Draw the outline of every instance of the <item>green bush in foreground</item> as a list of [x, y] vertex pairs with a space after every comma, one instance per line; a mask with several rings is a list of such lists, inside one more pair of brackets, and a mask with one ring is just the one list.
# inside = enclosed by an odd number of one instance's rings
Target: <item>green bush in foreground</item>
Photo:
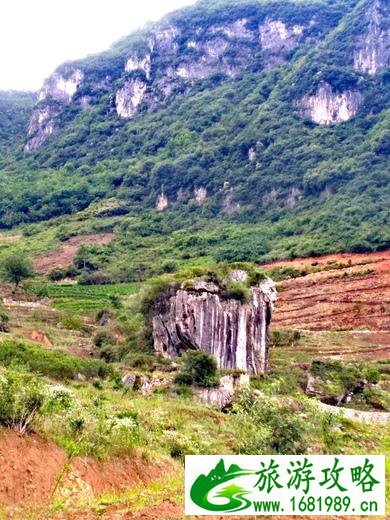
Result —
[[245, 393], [233, 407], [234, 420], [237, 424], [237, 428], [241, 433], [237, 444], [236, 451], [243, 454], [301, 454], [306, 453], [308, 446], [308, 434], [307, 427], [303, 419], [286, 405], [282, 406], [271, 402], [256, 401], [251, 393]]
[[23, 372], [17, 372], [13, 370], [7, 370], [0, 378], [0, 424], [13, 429], [22, 435], [29, 430], [32, 422], [43, 406], [45, 397], [44, 386], [36, 376]]
[[0, 344], [0, 364], [7, 367], [18, 364], [25, 366], [33, 372], [59, 380], [72, 379], [79, 373], [87, 377], [100, 377], [104, 378], [114, 374], [113, 368], [102, 361], [78, 358], [59, 350], [50, 351], [37, 345], [12, 341], [5, 341]]
[[175, 384], [190, 386], [194, 384], [203, 387], [212, 387], [218, 385], [217, 368], [217, 364], [215, 358], [209, 354], [199, 351], [190, 351], [183, 356], [182, 361], [182, 368], [175, 378]]

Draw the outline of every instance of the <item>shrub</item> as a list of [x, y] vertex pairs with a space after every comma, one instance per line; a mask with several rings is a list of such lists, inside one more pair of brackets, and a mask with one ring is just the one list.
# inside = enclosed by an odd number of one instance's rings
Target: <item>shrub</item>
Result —
[[62, 316], [60, 320], [60, 324], [66, 329], [71, 330], [81, 330], [83, 326], [83, 322], [82, 321], [79, 317], [72, 314], [67, 314], [63, 316]]
[[182, 361], [182, 370], [175, 376], [175, 382], [182, 385], [187, 384], [194, 384], [203, 387], [212, 387], [218, 385], [217, 368], [217, 364], [215, 358], [211, 355], [201, 351], [190, 351], [183, 356]]
[[380, 379], [380, 373], [378, 369], [372, 365], [348, 364], [344, 364], [338, 361], [317, 361], [312, 362], [311, 372], [317, 379], [317, 384], [321, 391], [325, 392], [332, 398], [338, 402], [347, 394], [351, 392], [361, 392], [364, 386], [365, 381], [372, 383], [377, 383]]
[[118, 309], [119, 309], [122, 307], [122, 303], [120, 297], [117, 295], [109, 295], [109, 300], [113, 308]]
[[0, 311], [0, 332], [8, 333], [10, 330], [9, 321], [10, 319], [7, 313], [1, 310]]
[[96, 333], [93, 340], [95, 346], [99, 348], [103, 346], [104, 345], [112, 345], [116, 342], [113, 336], [109, 331], [105, 330], [101, 330]]
[[178, 268], [178, 264], [176, 261], [172, 260], [167, 260], [161, 265], [161, 269], [163, 273], [172, 273], [176, 272]]
[[51, 281], [56, 282], [60, 281], [66, 278], [66, 271], [63, 269], [59, 268], [55, 268], [48, 273], [48, 277]]
[[17, 372], [13, 370], [7, 370], [0, 378], [0, 424], [13, 429], [19, 433], [23, 434], [30, 429], [31, 425], [37, 414], [41, 409], [44, 403], [44, 389], [39, 379], [32, 375], [24, 372]]
[[113, 281], [108, 275], [98, 272], [92, 272], [90, 273], [84, 273], [79, 277], [78, 282], [81, 285], [108, 285], [114, 282]]
[[235, 281], [229, 281], [226, 288], [226, 296], [229, 298], [235, 299], [241, 302], [245, 302], [250, 300], [251, 296], [251, 292], [243, 283]]
[[174, 380], [175, 384], [185, 386], [190, 386], [194, 384], [194, 379], [192, 375], [192, 374], [185, 372], [181, 372], [177, 374], [176, 375]]
[[65, 268], [55, 268], [49, 273], [48, 277], [51, 281], [56, 282], [63, 280], [67, 278], [73, 278], [79, 274], [79, 271], [73, 266], [69, 266]]
[[149, 282], [143, 289], [141, 295], [141, 309], [144, 315], [147, 316], [153, 306], [162, 294], [164, 294], [167, 290], [172, 280], [167, 276], [161, 276]]
[[300, 340], [302, 335], [300, 331], [294, 330], [272, 330], [270, 337], [270, 345], [274, 347], [278, 347], [293, 346]]
[[2, 265], [2, 269], [3, 279], [14, 284], [14, 293], [18, 287], [23, 280], [30, 278], [33, 274], [33, 270], [32, 266], [31, 261], [20, 253], [16, 253], [9, 256], [3, 260]]
[[25, 343], [21, 343], [13, 341], [3, 341], [0, 346], [0, 364], [7, 367], [17, 364], [25, 366], [34, 373], [52, 377], [59, 380], [73, 379], [79, 372], [87, 377], [106, 377], [115, 375], [112, 367], [101, 361], [75, 357], [69, 354], [59, 350], [48, 350], [41, 346]]
[[96, 322], [101, 326], [107, 325], [110, 319], [114, 318], [114, 314], [112, 310], [108, 308], [102, 308], [97, 311], [95, 318]]
[[244, 393], [238, 403], [234, 403], [233, 410], [234, 416], [241, 434], [239, 443], [236, 450], [241, 453], [252, 454], [266, 453], [285, 454], [302, 454], [306, 452], [308, 445], [307, 439], [308, 433], [306, 425], [303, 419], [287, 406], [282, 406], [269, 402], [264, 402], [256, 401], [251, 393]]
[[146, 371], [152, 371], [155, 365], [159, 360], [155, 355], [139, 352], [130, 352], [125, 356], [124, 361], [126, 365], [130, 367], [135, 368]]

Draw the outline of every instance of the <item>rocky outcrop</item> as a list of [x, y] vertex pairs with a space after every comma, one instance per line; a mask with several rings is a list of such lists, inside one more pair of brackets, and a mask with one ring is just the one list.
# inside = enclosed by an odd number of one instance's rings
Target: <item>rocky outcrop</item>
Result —
[[155, 351], [168, 359], [179, 356], [188, 349], [202, 350], [215, 356], [219, 367], [225, 369], [236, 369], [253, 374], [264, 374], [267, 368], [268, 358], [268, 329], [271, 319], [276, 292], [274, 283], [268, 279], [258, 286], [250, 288], [250, 301], [241, 301], [228, 297], [221, 286], [201, 279], [193, 281], [191, 288], [183, 286], [172, 294], [167, 294], [156, 303], [153, 312], [153, 334]]
[[169, 204], [169, 202], [167, 197], [163, 192], [158, 196], [156, 204], [156, 209], [159, 211], [163, 211], [168, 208]]
[[57, 73], [52, 74], [45, 82], [38, 94], [38, 101], [42, 101], [48, 98], [68, 103], [70, 102], [82, 82], [84, 75], [82, 71], [77, 69], [67, 74], [68, 75]]
[[329, 125], [344, 122], [349, 120], [356, 115], [361, 104], [362, 100], [362, 94], [357, 90], [347, 90], [343, 92], [338, 92], [334, 91], [329, 83], [325, 82], [321, 82], [318, 87], [314, 95], [306, 96], [299, 102], [300, 111], [303, 116], [309, 118], [314, 122], [320, 125]]
[[390, 66], [390, 26], [389, 22], [390, 10], [389, 3], [381, 0], [374, 0], [366, 12], [367, 26], [366, 30], [359, 39], [354, 55], [354, 69], [374, 75], [383, 68]]
[[204, 405], [221, 411], [231, 407], [232, 406], [235, 395], [241, 391], [250, 389], [250, 379], [248, 374], [238, 374], [236, 375], [229, 375], [223, 376], [220, 380], [219, 386], [214, 388], [193, 388], [193, 394], [194, 400]]
[[333, 406], [319, 401], [318, 406], [323, 412], [328, 413], [334, 415], [339, 415], [348, 419], [354, 421], [360, 422], [366, 424], [380, 424], [385, 425], [390, 424], [390, 412], [373, 412], [367, 411], [357, 410], [350, 408], [341, 408], [337, 406]]
[[65, 75], [66, 74], [55, 73], [47, 79], [38, 94], [38, 100], [39, 104], [35, 110], [31, 118], [28, 130], [28, 140], [24, 148], [26, 152], [30, 152], [40, 148], [47, 138], [55, 132], [56, 120], [62, 109], [63, 105], [71, 102], [83, 79], [84, 75], [81, 70], [77, 69]]
[[205, 201], [207, 197], [207, 189], [203, 187], [197, 187], [199, 188], [195, 188], [194, 193], [196, 202], [199, 204], [203, 204]]
[[[337, 20], [327, 23], [312, 9], [304, 17], [298, 8], [298, 15], [291, 21], [291, 8], [282, 6], [275, 14], [272, 7], [259, 5], [244, 14], [236, 7], [227, 18], [222, 11], [212, 16], [199, 7], [199, 12], [190, 23], [188, 18], [177, 13], [118, 43], [107, 53], [60, 67], [44, 84], [39, 94], [39, 102], [30, 124], [26, 152], [39, 148], [54, 131], [66, 104], [73, 103], [80, 108], [88, 108], [103, 99], [108, 112], [114, 109], [120, 118], [131, 119], [142, 111], [154, 111], [175, 96], [188, 94], [194, 83], [214, 75], [218, 82], [246, 71], [262, 73], [291, 59], [293, 50], [308, 42], [314, 44], [333, 27]], [[45, 122], [37, 123], [44, 116]], [[51, 114], [43, 113], [47, 109]]]
[[141, 78], [134, 78], [127, 81], [125, 84], [116, 94], [115, 102], [117, 113], [121, 118], [132, 118], [137, 112], [137, 110], [144, 98], [147, 87], [147, 85]]
[[281, 20], [275, 20], [267, 19], [259, 28], [261, 45], [263, 49], [278, 50], [285, 48], [290, 50], [297, 46], [300, 38], [304, 31], [305, 27], [301, 25], [295, 25], [289, 26]]
[[[281, 20], [268, 19], [256, 29], [250, 26], [246, 18], [241, 18], [233, 22], [210, 27], [206, 37], [200, 27], [195, 36], [183, 42], [184, 37], [179, 27], [170, 24], [157, 29], [149, 40], [147, 53], [140, 58], [138, 54], [129, 55], [125, 67], [126, 72], [144, 71], [150, 87], [147, 95], [142, 87], [142, 96], [149, 110], [153, 110], [167, 100], [174, 91], [186, 92], [194, 81], [201, 80], [217, 72], [231, 77], [248, 68], [252, 62], [256, 52], [266, 51], [267, 55], [263, 69], [268, 70], [286, 60], [285, 51], [294, 49], [305, 36], [305, 27], [300, 25], [289, 25]], [[133, 86], [117, 92], [116, 101], [117, 112], [122, 117], [132, 118], [138, 111], [133, 102], [134, 97]], [[123, 109], [123, 105], [131, 105], [131, 110]], [[181, 51], [184, 46], [188, 51]]]
[[51, 105], [36, 109], [31, 119], [28, 130], [28, 140], [24, 148], [26, 152], [30, 152], [40, 148], [47, 139], [50, 136], [54, 133], [55, 125], [55, 119], [61, 109], [57, 104], [51, 104]]
[[135, 71], [140, 70], [144, 72], [148, 80], [150, 79], [151, 69], [151, 54], [147, 53], [144, 57], [140, 58], [136, 56], [130, 56], [127, 61], [125, 68], [126, 72], [131, 72]]

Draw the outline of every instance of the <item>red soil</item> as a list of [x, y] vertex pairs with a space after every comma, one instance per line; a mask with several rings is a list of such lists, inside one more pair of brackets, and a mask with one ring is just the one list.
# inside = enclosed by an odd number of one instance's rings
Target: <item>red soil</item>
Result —
[[35, 260], [34, 265], [35, 271], [39, 274], [46, 274], [55, 268], [63, 268], [69, 266], [72, 262], [77, 251], [81, 245], [86, 245], [90, 244], [97, 245], [107, 245], [115, 239], [115, 235], [112, 233], [102, 233], [100, 234], [92, 234], [73, 237], [66, 241], [60, 248], [53, 250], [41, 255]]
[[278, 285], [279, 294], [273, 321], [274, 328], [306, 329], [315, 331], [367, 329], [377, 331], [390, 331], [390, 251], [369, 254], [335, 254], [314, 258], [300, 259], [264, 265], [266, 271], [281, 267], [291, 268], [300, 270], [311, 269], [318, 271], [313, 273], [282, 281]]
[[131, 455], [111, 459], [106, 462], [99, 462], [91, 458], [81, 457], [74, 459], [66, 466], [69, 461], [63, 451], [53, 443], [49, 442], [34, 434], [22, 436], [8, 429], [0, 429], [0, 503], [7, 511], [11, 515], [16, 512], [26, 511], [35, 508], [45, 508], [54, 496], [60, 496], [70, 501], [82, 492], [93, 497], [107, 492], [118, 491], [138, 484], [147, 483], [168, 473], [172, 470], [168, 463], [151, 465]]

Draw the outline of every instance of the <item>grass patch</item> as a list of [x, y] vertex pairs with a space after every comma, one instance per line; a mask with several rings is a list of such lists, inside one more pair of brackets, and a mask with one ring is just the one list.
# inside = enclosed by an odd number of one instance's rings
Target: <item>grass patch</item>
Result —
[[78, 373], [90, 378], [95, 377], [105, 378], [114, 375], [114, 368], [101, 361], [79, 358], [59, 350], [48, 350], [37, 345], [13, 341], [4, 341], [0, 343], [0, 364], [6, 367], [17, 365], [22, 365], [32, 372], [53, 378], [59, 380], [74, 379]]

